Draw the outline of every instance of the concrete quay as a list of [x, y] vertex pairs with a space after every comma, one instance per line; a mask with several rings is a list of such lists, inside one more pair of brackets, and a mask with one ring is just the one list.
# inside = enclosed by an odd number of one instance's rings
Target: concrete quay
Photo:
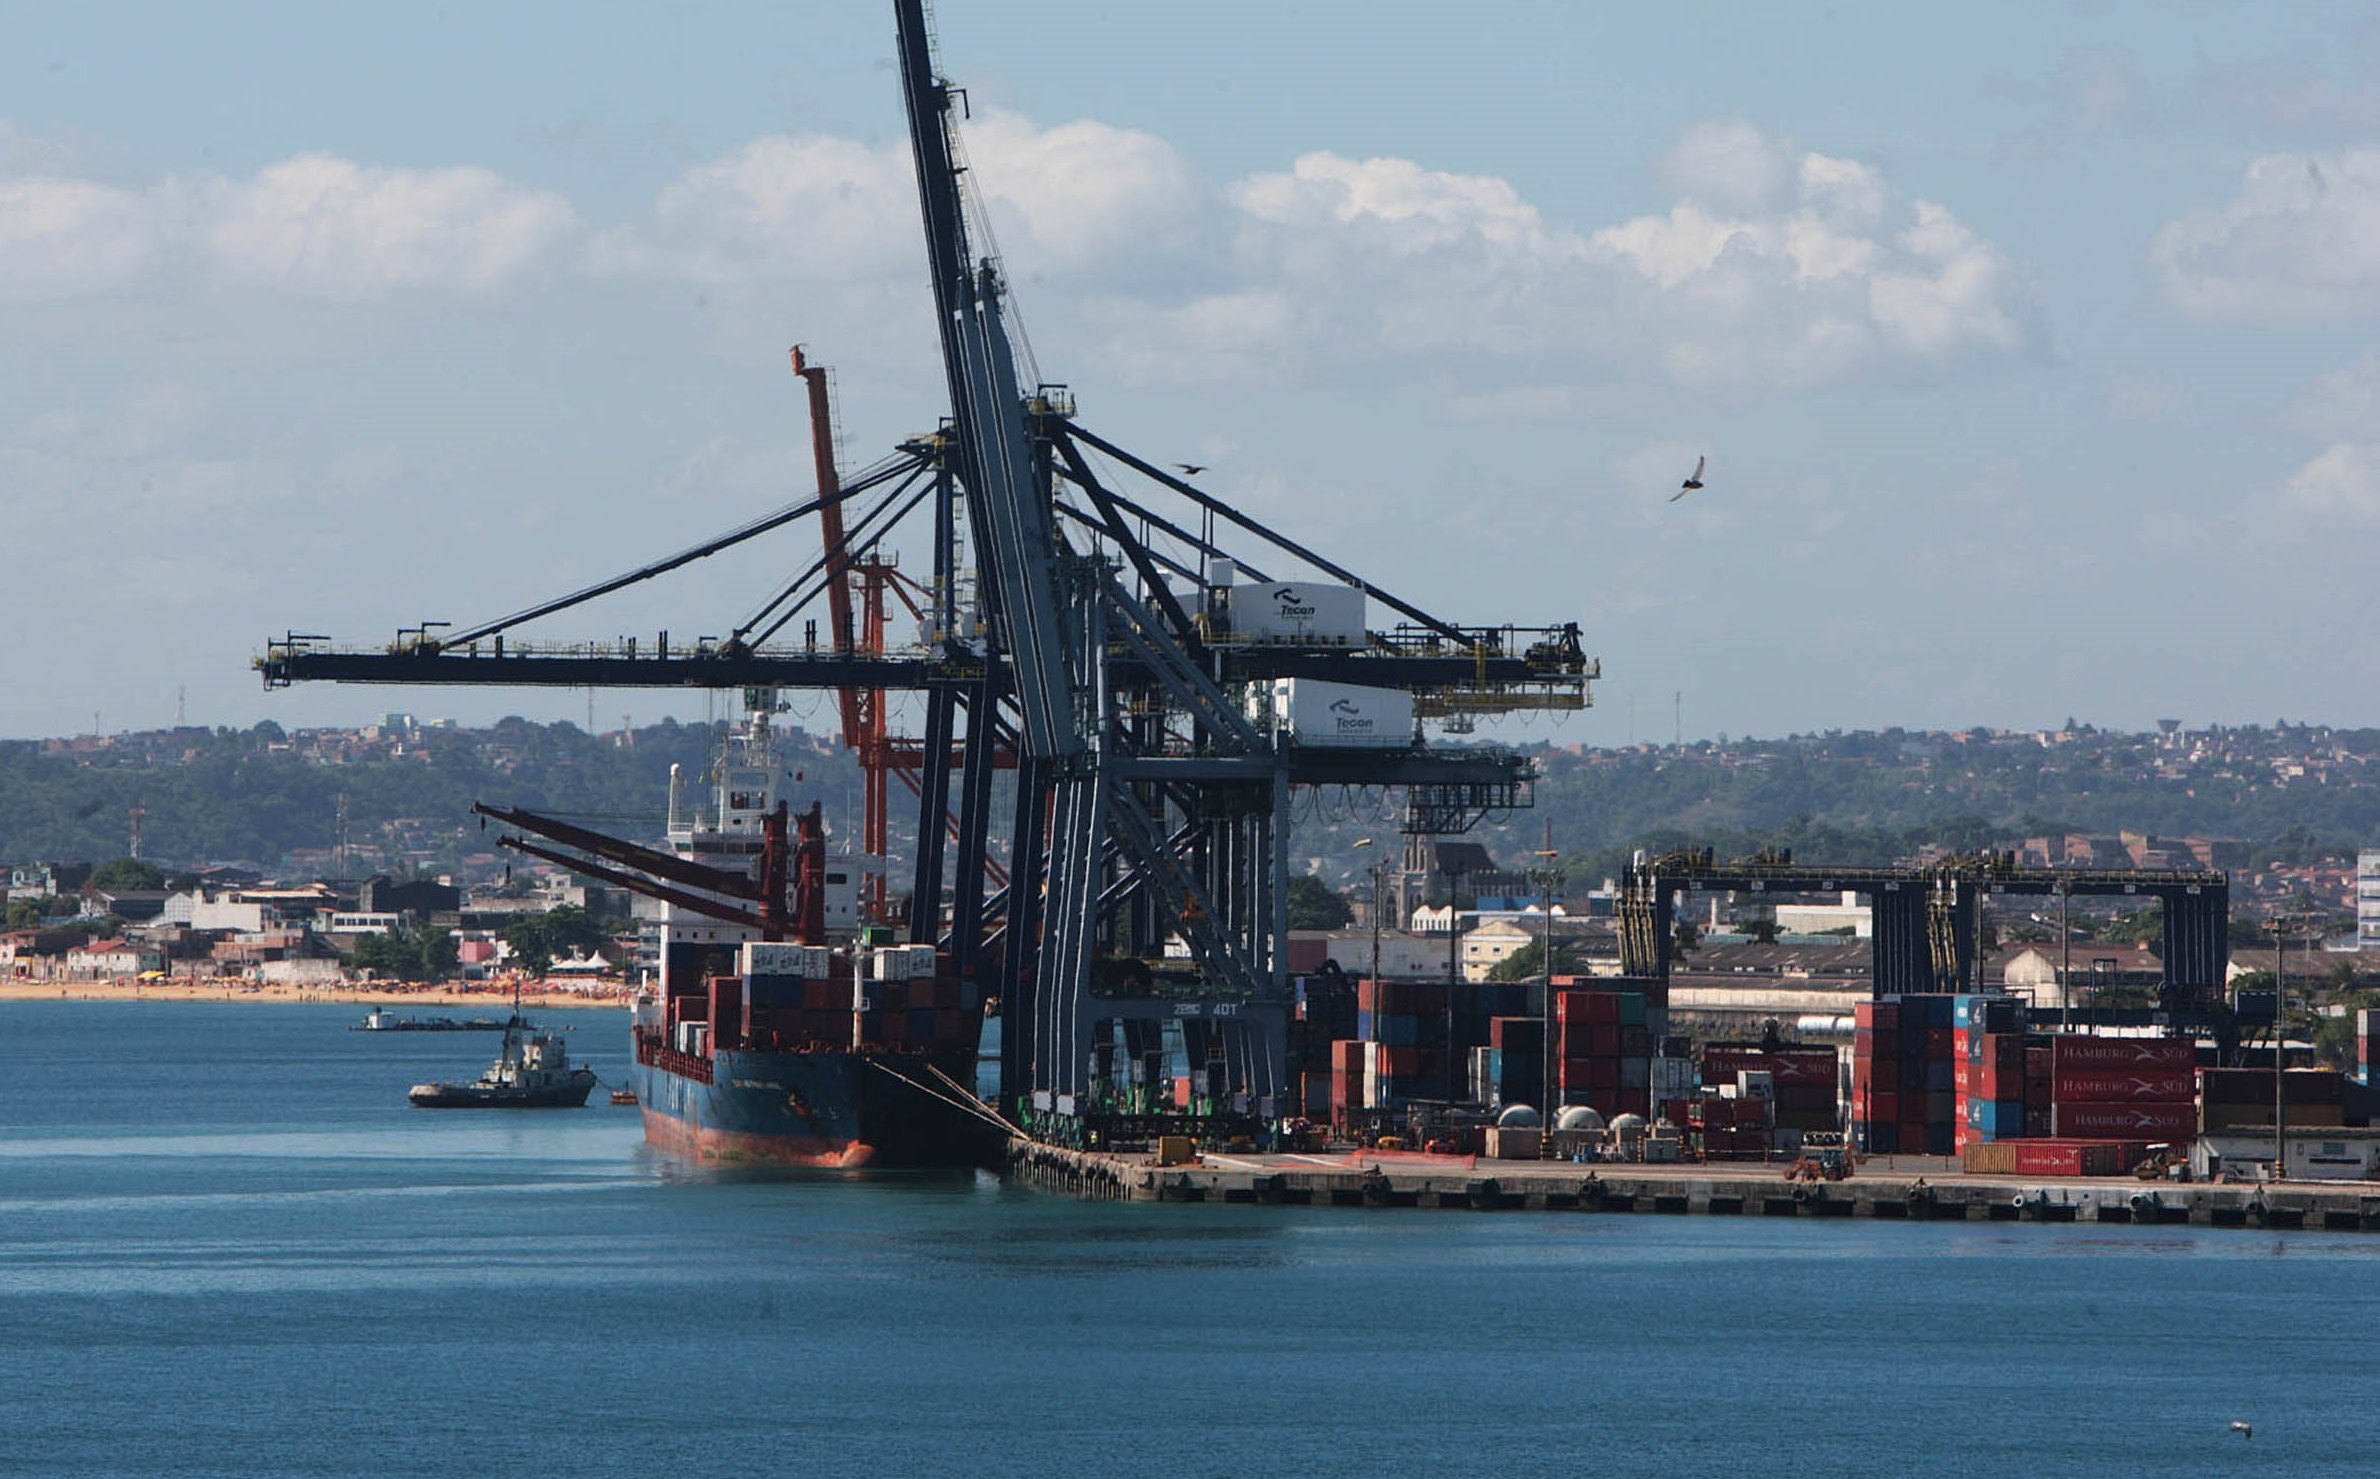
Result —
[[1754, 1163], [1673, 1165], [1523, 1161], [1373, 1152], [1203, 1155], [1195, 1164], [1160, 1166], [1152, 1156], [1083, 1151], [1018, 1140], [1009, 1145], [1006, 1174], [1023, 1185], [1087, 1199], [1389, 1209], [1572, 1211], [1654, 1215], [1770, 1216], [2174, 1225], [2380, 1233], [2380, 1185], [2303, 1183], [2259, 1184], [2146, 1182], [2130, 1178], [2025, 1178], [1864, 1167], [1843, 1182], [1788, 1183], [1778, 1167]]

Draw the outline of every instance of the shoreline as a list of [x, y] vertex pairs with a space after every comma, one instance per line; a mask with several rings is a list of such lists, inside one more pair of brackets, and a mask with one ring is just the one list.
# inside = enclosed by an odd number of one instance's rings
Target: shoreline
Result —
[[[439, 1014], [502, 1015], [511, 1010], [511, 989], [451, 983], [416, 987], [349, 985], [313, 987], [171, 982], [44, 981], [0, 980], [0, 1002], [57, 1000], [134, 1002], [185, 1001], [229, 1003], [332, 1003], [435, 1011]], [[522, 988], [520, 1005], [542, 1011], [595, 1008], [623, 1009], [632, 1001], [632, 987], [607, 985], [593, 990], [542, 985]]]

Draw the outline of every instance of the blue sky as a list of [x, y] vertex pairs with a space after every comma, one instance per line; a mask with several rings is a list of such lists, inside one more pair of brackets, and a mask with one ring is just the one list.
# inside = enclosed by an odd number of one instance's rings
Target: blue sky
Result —
[[[2380, 21], [2352, 6], [1650, 7], [1211, 4], [1187, 7], [944, 4], [943, 63], [975, 103], [969, 145], [1044, 373], [1076, 387], [1086, 423], [1157, 459], [1211, 462], [1208, 486], [1435, 610], [1465, 621], [1581, 621], [1608, 674], [1593, 714], [1510, 734], [1608, 743], [1667, 736], [1676, 691], [1692, 735], [1908, 725], [2380, 720], [2379, 582]], [[38, 7], [13, 15], [0, 77], [0, 474], [12, 512], [7, 735], [169, 723], [181, 687], [194, 723], [329, 722], [382, 711], [583, 717], [583, 695], [256, 689], [244, 665], [267, 634], [292, 626], [367, 641], [425, 617], [468, 620], [624, 566], [807, 491], [805, 436], [787, 345], [835, 365], [853, 461], [932, 421], [940, 400], [886, 14], [873, 5], [645, 7]], [[542, 629], [552, 637], [725, 631], [809, 551], [792, 541]], [[599, 694], [597, 721], [658, 718], [672, 699]], [[1676, 506], [1666, 496], [1703, 452], [1711, 486]]]

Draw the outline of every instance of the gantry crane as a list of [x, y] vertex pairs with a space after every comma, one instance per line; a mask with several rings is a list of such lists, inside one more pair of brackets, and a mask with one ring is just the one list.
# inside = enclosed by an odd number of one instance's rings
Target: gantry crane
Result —
[[[425, 621], [374, 652], [290, 632], [258, 660], [268, 686], [307, 681], [840, 690], [846, 741], [900, 774], [914, 756], [919, 808], [905, 927], [911, 941], [938, 943], [978, 994], [1002, 1004], [1002, 1108], [1034, 1133], [1075, 1139], [1114, 1101], [1116, 1051], [1137, 1059], [1169, 1028], [1210, 1075], [1212, 1095], [1257, 1111], [1287, 1088], [1286, 836], [1294, 787], [1399, 788], [1412, 832], [1461, 832], [1490, 812], [1528, 804], [1531, 767], [1509, 751], [1401, 741], [1358, 749], [1303, 744], [1272, 703], [1276, 679], [1406, 692], [1419, 715], [1440, 718], [1585, 707], [1598, 666], [1583, 654], [1577, 625], [1462, 627], [1437, 617], [1084, 426], [1066, 386], [1020, 383], [999, 262], [971, 251], [951, 87], [935, 69], [923, 0], [895, 0], [898, 54], [949, 399], [948, 419], [847, 479], [835, 468], [824, 374], [796, 353], [812, 402], [817, 494], [625, 574], [461, 631]], [[523, 645], [514, 630], [816, 515], [824, 552], [721, 640]], [[1349, 642], [1253, 641], [1233, 627], [1228, 588], [1282, 561], [1354, 591], [1395, 619]], [[932, 578], [915, 588], [923, 641], [890, 645], [864, 576], [903, 518], [931, 507]], [[891, 741], [883, 719], [891, 692], [922, 694], [925, 736], [912, 750]], [[823, 594], [829, 607], [829, 642], [775, 640]], [[996, 806], [993, 775], [1013, 764], [1012, 796]]]

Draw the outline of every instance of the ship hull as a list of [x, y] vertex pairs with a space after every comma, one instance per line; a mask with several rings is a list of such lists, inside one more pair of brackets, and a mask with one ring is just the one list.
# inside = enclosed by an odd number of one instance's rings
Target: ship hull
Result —
[[970, 1054], [879, 1052], [773, 1052], [721, 1049], [710, 1061], [710, 1083], [667, 1066], [639, 1062], [631, 1072], [650, 1145], [677, 1158], [694, 1162], [855, 1169], [997, 1166], [1007, 1136], [985, 1117], [917, 1085], [940, 1085], [935, 1069], [963, 1083], [974, 1069]]
[[472, 1108], [516, 1109], [583, 1108], [597, 1081], [594, 1073], [582, 1071], [561, 1082], [532, 1088], [494, 1087], [469, 1082], [416, 1085], [409, 1093], [410, 1102], [417, 1107], [437, 1109]]

